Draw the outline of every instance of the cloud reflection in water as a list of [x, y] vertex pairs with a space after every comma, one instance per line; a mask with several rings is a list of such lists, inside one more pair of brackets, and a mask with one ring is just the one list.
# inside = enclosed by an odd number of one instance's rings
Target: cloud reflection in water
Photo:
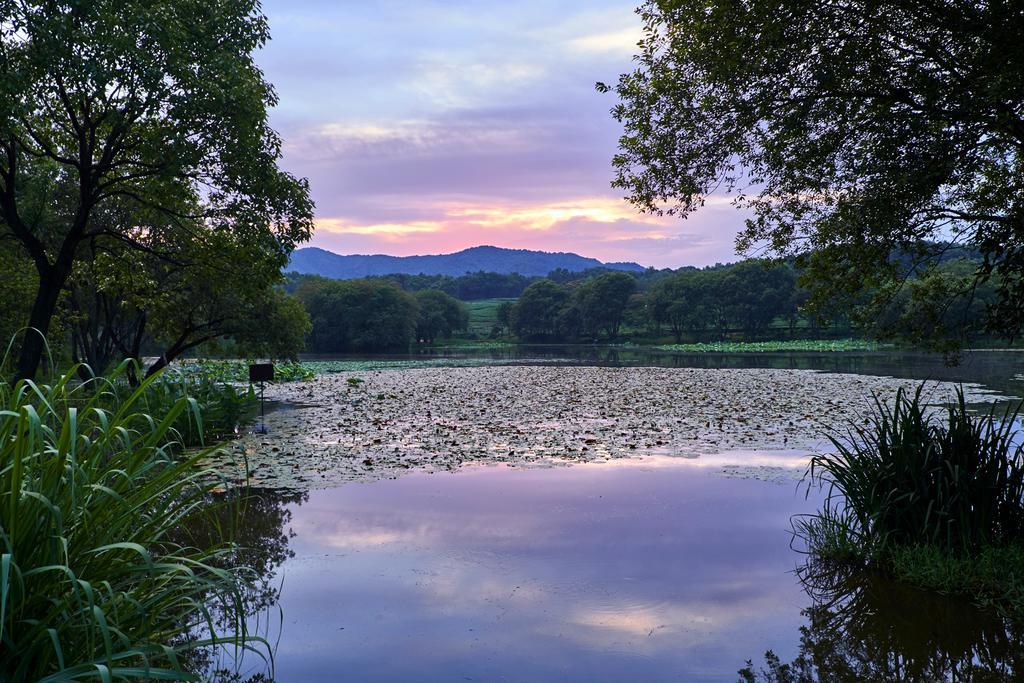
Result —
[[768, 646], [780, 653], [795, 654], [805, 597], [792, 571], [800, 560], [789, 548], [789, 515], [814, 508], [793, 485], [724, 478], [692, 467], [659, 465], [650, 467], [583, 466], [547, 469], [473, 468], [453, 474], [418, 475], [312, 493], [307, 503], [294, 509], [294, 558], [283, 565], [283, 633], [277, 653], [278, 681], [334, 680], [340, 671], [357, 680], [435, 680], [638, 679], [735, 680], [739, 663]]

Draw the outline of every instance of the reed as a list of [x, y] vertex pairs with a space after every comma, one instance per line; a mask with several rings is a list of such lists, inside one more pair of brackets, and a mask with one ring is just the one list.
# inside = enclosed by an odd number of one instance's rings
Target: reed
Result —
[[844, 435], [829, 437], [836, 452], [814, 455], [807, 472], [812, 481], [822, 482], [829, 488], [825, 512], [798, 525], [814, 549], [828, 544], [848, 550], [856, 546], [866, 558], [886, 556], [896, 549], [928, 546], [948, 555], [971, 556], [987, 548], [1017, 544], [1024, 539], [1024, 446], [1017, 441], [1014, 424], [1020, 408], [974, 416], [967, 410], [962, 389], [945, 412], [927, 407], [922, 400], [923, 385], [912, 395], [900, 391], [889, 406], [877, 400], [874, 414], [864, 425], [853, 427]]
[[[184, 417], [202, 426], [199, 403], [182, 394], [155, 415], [145, 405], [160, 378], [151, 378], [134, 390], [125, 391], [124, 364], [110, 376], [79, 383], [76, 367], [47, 385], [30, 382], [0, 383], [0, 681], [131, 680], [187, 680], [196, 673], [189, 670], [190, 654], [205, 648], [227, 647], [266, 652], [265, 645], [247, 632], [242, 601], [247, 573], [225, 561], [236, 550], [210, 496], [217, 479], [196, 466], [209, 452], [185, 455], [180, 434], [173, 428]], [[175, 529], [197, 526], [217, 529], [216, 541], [192, 548], [176, 540]]]

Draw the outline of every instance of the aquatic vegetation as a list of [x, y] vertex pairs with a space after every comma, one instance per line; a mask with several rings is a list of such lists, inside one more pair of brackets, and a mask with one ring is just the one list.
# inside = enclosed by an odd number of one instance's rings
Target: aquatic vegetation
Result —
[[[240, 428], [254, 417], [258, 404], [253, 388], [240, 389], [225, 382], [204, 375], [194, 376], [184, 373], [166, 371], [148, 384], [140, 399], [140, 406], [149, 415], [166, 415], [183, 396], [188, 398], [197, 409], [184, 412], [177, 418], [172, 426], [182, 446], [193, 447], [213, 443], [235, 436]], [[114, 385], [110, 390], [117, 401], [122, 400], [126, 387]]]
[[805, 340], [746, 342], [718, 342], [660, 345], [651, 348], [669, 351], [686, 352], [756, 353], [767, 352], [828, 352], [873, 351], [878, 350], [887, 346], [872, 341], [856, 339], [843, 339], [839, 340]]
[[[1, 680], [181, 680], [190, 676], [189, 663], [193, 652], [209, 647], [241, 647], [264, 653], [260, 640], [248, 633], [242, 607], [246, 572], [228, 561], [236, 547], [227, 541], [229, 531], [217, 522], [218, 506], [210, 497], [217, 478], [196, 465], [214, 452], [210, 449], [184, 458], [173, 426], [187, 412], [201, 425], [197, 401], [181, 394], [163, 414], [151, 415], [145, 409], [147, 394], [160, 377], [149, 378], [140, 388], [124, 392], [124, 364], [112, 376], [79, 383], [74, 368], [50, 385], [0, 383], [0, 676]], [[206, 527], [208, 543], [199, 546], [175, 540], [184, 527]]]
[[[915, 386], [910, 382], [890, 378], [788, 370], [607, 367], [506, 366], [502, 367], [439, 367], [320, 375], [308, 382], [272, 385], [267, 396], [299, 408], [267, 415], [267, 435], [248, 435], [227, 447], [224, 455], [215, 465], [232, 478], [250, 477], [255, 485], [293, 489], [325, 488], [346, 481], [395, 476], [410, 469], [447, 470], [468, 462], [503, 462], [517, 464], [576, 463], [648, 455], [692, 457], [735, 450], [782, 449], [809, 452], [822, 444], [822, 430], [867, 415], [872, 408], [872, 393], [892, 397], [898, 389]], [[953, 385], [932, 382], [928, 389], [943, 400], [953, 394]], [[972, 400], [992, 400], [995, 396], [968, 386]], [[358, 394], [349, 390], [349, 378], [365, 379]], [[806, 460], [796, 457], [795, 477]]]
[[422, 368], [457, 367], [483, 367], [501, 364], [507, 361], [484, 358], [444, 358], [426, 357], [421, 359], [414, 359], [392, 360], [386, 359], [364, 360], [341, 360], [307, 361], [301, 362], [302, 367], [315, 375], [390, 370], [402, 370]]
[[823, 512], [795, 522], [797, 534], [804, 539], [811, 554], [828, 561], [872, 566], [915, 585], [943, 592], [971, 595], [976, 600], [1024, 612], [1024, 587], [1018, 578], [1024, 570], [1024, 448], [1015, 430], [1016, 409], [976, 415], [969, 412], [963, 389], [958, 389], [955, 401], [944, 410], [944, 420], [937, 419], [937, 411], [925, 404], [920, 387], [912, 394], [901, 390], [890, 404], [876, 400], [875, 413], [862, 425], [853, 426], [845, 436], [830, 436], [835, 452], [814, 455], [808, 470], [810, 481], [823, 483], [830, 492]]
[[1019, 620], [1024, 614], [1024, 543], [1018, 542], [1006, 545], [996, 545], [985, 547], [972, 554], [953, 555], [933, 545], [923, 545], [893, 548], [888, 557], [889, 572], [897, 579], [919, 588], [947, 595], [961, 595], [969, 597], [974, 603], [1012, 615]]
[[873, 552], [916, 545], [933, 545], [950, 553], [971, 552], [995, 544], [1024, 540], [1024, 446], [1017, 443], [1014, 423], [1016, 412], [975, 416], [968, 412], [963, 391], [958, 388], [955, 402], [946, 409], [946, 420], [938, 423], [922, 399], [922, 387], [912, 395], [900, 390], [889, 406], [876, 399], [875, 411], [866, 424], [853, 426], [845, 437], [829, 436], [836, 452], [814, 455], [808, 472], [811, 479], [824, 482], [833, 492], [832, 502], [846, 512], [842, 519], [853, 527], [864, 547]]
[[[248, 371], [249, 361], [237, 360], [212, 360], [201, 359], [186, 361], [176, 365], [177, 369], [190, 375], [213, 381], [224, 382], [248, 382], [249, 376]], [[275, 382], [283, 382], [302, 381], [314, 377], [314, 372], [301, 363], [291, 362], [275, 363]]]

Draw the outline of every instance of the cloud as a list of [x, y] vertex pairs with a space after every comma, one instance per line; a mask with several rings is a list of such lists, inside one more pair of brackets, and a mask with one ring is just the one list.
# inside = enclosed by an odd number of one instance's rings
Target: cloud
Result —
[[575, 252], [609, 261], [631, 260], [658, 267], [677, 267], [696, 260], [713, 262], [727, 257], [731, 253], [734, 230], [722, 230], [717, 237], [700, 230], [687, 230], [689, 226], [675, 218], [640, 215], [622, 200], [597, 196], [543, 203], [507, 202], [462, 198], [421, 203], [410, 208], [410, 220], [373, 222], [353, 216], [319, 219], [314, 244], [341, 253], [390, 253], [398, 255], [451, 252], [483, 243], [506, 247]]
[[308, 180], [317, 207], [319, 231], [312, 244], [341, 252], [439, 253], [487, 242], [508, 246], [575, 251], [602, 259], [630, 260], [662, 266], [699, 265], [732, 258], [734, 236], [743, 216], [715, 204], [687, 221], [657, 219], [635, 213], [610, 186], [612, 163], [621, 129], [609, 114], [614, 98], [594, 91], [593, 82], [613, 80], [630, 67], [642, 26], [631, 5], [612, 0], [569, 0], [562, 2], [481, 3], [468, 0], [379, 0], [367, 3], [334, 3], [323, 0], [265, 0], [273, 40], [257, 56], [281, 98], [270, 119], [285, 141], [283, 166]]
[[580, 36], [569, 40], [568, 45], [569, 50], [583, 54], [602, 53], [631, 56], [639, 51], [637, 45], [643, 34], [639, 26], [631, 26], [622, 29]]
[[415, 86], [422, 95], [438, 107], [451, 109], [486, 106], [497, 94], [519, 89], [541, 80], [546, 73], [545, 65], [539, 62], [510, 58], [485, 61], [452, 59], [448, 54], [425, 55], [418, 64]]

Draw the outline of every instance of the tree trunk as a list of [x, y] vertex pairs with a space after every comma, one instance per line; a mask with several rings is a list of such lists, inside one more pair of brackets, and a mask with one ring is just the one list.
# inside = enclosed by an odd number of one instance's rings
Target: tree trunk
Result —
[[70, 269], [65, 270], [52, 267], [40, 275], [39, 286], [31, 310], [28, 325], [21, 348], [17, 368], [16, 379], [33, 379], [37, 373], [46, 345], [46, 339], [62, 288], [70, 273]]
[[173, 361], [177, 359], [180, 355], [189, 350], [216, 337], [218, 335], [207, 335], [188, 341], [188, 332], [186, 332], [159, 356], [152, 366], [149, 367], [145, 374], [146, 378], [150, 377], [166, 367]]

